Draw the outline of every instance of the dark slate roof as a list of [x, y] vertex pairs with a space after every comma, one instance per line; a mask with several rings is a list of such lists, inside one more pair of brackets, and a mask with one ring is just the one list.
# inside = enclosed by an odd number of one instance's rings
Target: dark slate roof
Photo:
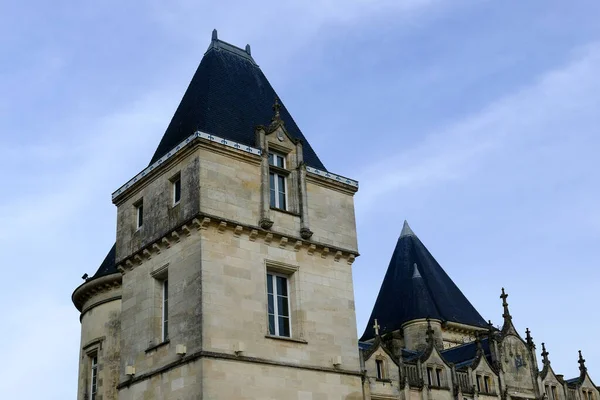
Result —
[[578, 383], [578, 382], [580, 378], [581, 377], [575, 377], [577, 378], [573, 378], [565, 380], [565, 381], [567, 384], [571, 384]]
[[[472, 342], [442, 351], [441, 354], [446, 361], [455, 364], [457, 368], [464, 366], [470, 365], [476, 357], [477, 353], [477, 346], [476, 342]], [[488, 337], [481, 340], [482, 348], [486, 357], [489, 361], [491, 357], [491, 354]]]
[[381, 287], [374, 307], [361, 340], [365, 341], [374, 337], [373, 320], [377, 319], [383, 333], [394, 331], [400, 329], [402, 324], [408, 321], [421, 318], [429, 318], [466, 324], [474, 326], [487, 327], [486, 322], [450, 278], [411, 229], [405, 221], [403, 229], [393, 254]]
[[90, 279], [94, 279], [103, 276], [112, 274], [117, 272], [115, 258], [116, 244], [114, 244], [108, 253], [98, 269], [94, 275]]
[[[255, 147], [255, 126], [260, 125], [268, 126], [274, 113], [272, 108], [277, 95], [269, 82], [250, 54], [249, 46], [244, 50], [222, 41], [218, 40], [214, 30], [213, 39], [187, 89], [152, 158], [151, 163], [157, 160], [194, 132], [198, 130]], [[288, 132], [293, 138], [303, 141], [304, 162], [308, 165], [322, 170], [326, 169], [281, 101], [280, 115]]]

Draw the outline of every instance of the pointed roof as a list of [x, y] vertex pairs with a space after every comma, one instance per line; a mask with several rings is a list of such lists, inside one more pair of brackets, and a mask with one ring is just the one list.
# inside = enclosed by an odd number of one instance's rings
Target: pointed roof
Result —
[[361, 341], [369, 340], [375, 336], [372, 326], [372, 321], [377, 318], [383, 333], [394, 331], [400, 329], [403, 323], [416, 319], [427, 318], [455, 322], [480, 327], [487, 327], [487, 323], [454, 283], [405, 221], [402, 230], [382, 284], [374, 307]]
[[[272, 108], [276, 97], [280, 99], [251, 55], [249, 46], [244, 50], [218, 39], [215, 30], [210, 44], [151, 160], [151, 164], [176, 146], [194, 132], [198, 130], [255, 147], [255, 128], [259, 125], [268, 125], [273, 115]], [[325, 168], [284, 105], [280, 100], [280, 114], [288, 133], [294, 138], [303, 141], [304, 162], [308, 165], [321, 170]]]

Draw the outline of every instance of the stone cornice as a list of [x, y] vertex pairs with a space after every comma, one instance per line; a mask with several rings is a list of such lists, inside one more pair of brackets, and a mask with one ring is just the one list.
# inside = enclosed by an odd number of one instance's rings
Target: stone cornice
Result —
[[[211, 146], [211, 148], [226, 154], [241, 157], [245, 160], [252, 159], [258, 160], [262, 153], [261, 149], [239, 143], [200, 131], [196, 131], [159, 159], [144, 169], [115, 191], [112, 195], [113, 203], [116, 203], [141, 181], [147, 181], [166, 165], [171, 163], [170, 161], [180, 154], [185, 150], [190, 148], [199, 143]], [[329, 181], [337, 183], [339, 189], [344, 188], [352, 193], [358, 191], [358, 182], [354, 180], [332, 173], [307, 166], [306, 168], [310, 175], [316, 177], [325, 178], [325, 182]]]
[[[86, 301], [92, 297], [98, 294], [110, 291], [121, 286], [122, 279], [121, 274], [117, 273], [107, 275], [92, 279], [85, 282], [77, 288], [75, 290], [72, 295], [72, 300], [77, 309], [83, 314], [83, 306]], [[89, 309], [89, 307], [85, 310]]]
[[250, 241], [262, 240], [267, 245], [291, 249], [298, 251], [304, 250], [310, 255], [319, 256], [323, 258], [331, 257], [337, 262], [343, 259], [350, 266], [359, 255], [357, 251], [341, 248], [334, 246], [270, 230], [265, 230], [258, 226], [244, 224], [224, 218], [204, 213], [200, 213], [173, 229], [169, 230], [159, 238], [148, 243], [134, 252], [117, 260], [117, 269], [123, 273], [136, 267], [171, 245], [182, 240], [196, 232], [208, 229], [217, 229], [221, 234], [226, 232], [238, 237], [244, 235]]

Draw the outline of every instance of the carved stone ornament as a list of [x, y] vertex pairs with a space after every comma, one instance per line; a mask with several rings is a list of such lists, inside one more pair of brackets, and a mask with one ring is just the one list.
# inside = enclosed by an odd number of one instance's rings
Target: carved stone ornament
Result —
[[267, 230], [271, 229], [271, 226], [272, 228], [274, 222], [267, 218], [262, 218], [259, 222], [259, 226], [264, 229]]
[[305, 227], [306, 228], [301, 228], [300, 233], [301, 237], [306, 240], [312, 237], [313, 233], [310, 229]]

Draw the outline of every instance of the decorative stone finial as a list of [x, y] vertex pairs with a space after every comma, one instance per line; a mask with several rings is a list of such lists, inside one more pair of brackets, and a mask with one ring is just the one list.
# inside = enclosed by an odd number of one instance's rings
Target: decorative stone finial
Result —
[[247, 44], [245, 48], [246, 53], [249, 55], [251, 55], [251, 49], [249, 44]]
[[505, 289], [503, 287], [502, 289], [502, 293], [500, 296], [500, 297], [503, 301], [503, 306], [504, 310], [503, 317], [505, 320], [505, 321], [510, 320], [512, 319], [512, 315], [511, 317], [508, 307], [508, 304], [506, 300], [508, 296], [509, 295], [505, 293]]
[[579, 359], [578, 362], [580, 366], [579, 367], [581, 373], [584, 374], [586, 373], [587, 369], [585, 365], [585, 360], [582, 356], [582, 354], [581, 350], [578, 351], [579, 355]]
[[526, 328], [526, 342], [529, 348], [531, 349], [535, 349], [535, 345], [532, 337], [529, 328]]
[[213, 41], [218, 40], [218, 38], [217, 29], [213, 29], [212, 34], [212, 39]]
[[490, 332], [493, 331], [494, 327], [492, 321], [490, 320], [489, 319], [487, 324], [488, 328], [488, 329]]
[[374, 323], [373, 328], [375, 331], [375, 335], [378, 336], [379, 336], [379, 332], [380, 326], [377, 319], [374, 319]]
[[400, 236], [400, 238], [407, 236], [412, 236], [416, 235], [414, 233], [408, 224], [408, 223], [405, 219], [403, 226]]
[[547, 352], [545, 345], [545, 343], [542, 343], [542, 351], [541, 356], [542, 354], [542, 359], [543, 365], [550, 365], [550, 361], [548, 357], [549, 353], [550, 352]]
[[271, 123], [268, 130], [271, 132], [275, 130], [277, 127], [281, 126], [285, 123], [284, 122], [281, 118], [280, 113], [281, 106], [279, 102], [279, 99], [276, 95], [275, 99], [274, 104], [272, 108], [274, 112], [274, 115], [271, 119]]

